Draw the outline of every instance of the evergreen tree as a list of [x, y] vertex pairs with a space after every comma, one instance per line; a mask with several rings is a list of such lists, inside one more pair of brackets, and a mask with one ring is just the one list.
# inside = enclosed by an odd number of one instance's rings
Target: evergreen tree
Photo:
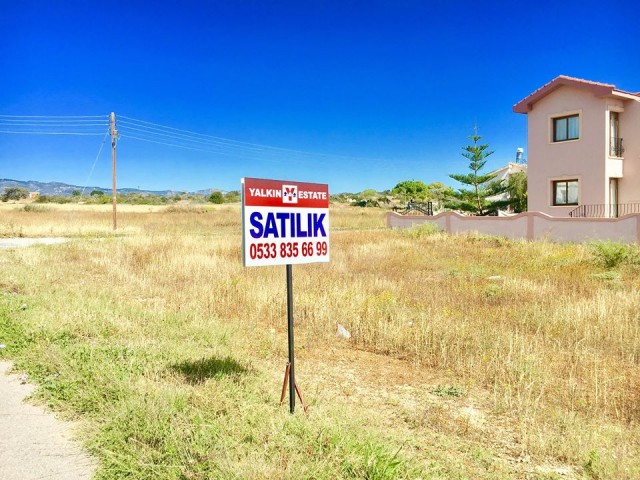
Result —
[[477, 215], [485, 215], [496, 214], [499, 208], [504, 208], [509, 204], [509, 200], [488, 200], [488, 198], [506, 192], [506, 186], [497, 181], [493, 181], [496, 175], [480, 173], [486, 163], [486, 159], [495, 152], [488, 150], [488, 144], [477, 144], [482, 136], [475, 134], [469, 137], [474, 143], [465, 147], [462, 155], [470, 161], [469, 166], [470, 173], [464, 174], [449, 174], [451, 178], [471, 188], [460, 188], [454, 192], [452, 201], [447, 203], [446, 207], [457, 209]]

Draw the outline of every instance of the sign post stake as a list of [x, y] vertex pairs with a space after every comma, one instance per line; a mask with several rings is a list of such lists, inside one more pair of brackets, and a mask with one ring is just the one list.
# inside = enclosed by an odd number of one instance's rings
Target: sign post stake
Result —
[[308, 408], [303, 399], [302, 394], [295, 380], [294, 355], [294, 328], [292, 264], [304, 264], [322, 262], [329, 262], [330, 251], [329, 226], [329, 194], [328, 185], [302, 182], [249, 178], [243, 178], [241, 182], [242, 186], [242, 255], [244, 267], [286, 265], [288, 342], [288, 358], [281, 392], [280, 405], [285, 401], [287, 382], [289, 386], [290, 413], [294, 414], [296, 394], [306, 414]]
[[295, 395], [296, 391], [294, 361], [294, 331], [293, 308], [293, 293], [292, 270], [292, 265], [287, 263], [286, 268], [287, 294], [288, 329], [288, 346], [289, 368], [289, 393], [290, 413], [294, 413], [295, 407]]

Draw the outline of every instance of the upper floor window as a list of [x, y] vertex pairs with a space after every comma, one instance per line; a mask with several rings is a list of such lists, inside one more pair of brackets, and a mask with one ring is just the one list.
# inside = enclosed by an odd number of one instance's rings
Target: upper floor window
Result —
[[553, 118], [553, 142], [560, 142], [570, 140], [574, 140], [579, 138], [579, 115], [575, 113], [575, 115]]
[[572, 180], [553, 181], [553, 206], [578, 205], [578, 179]]

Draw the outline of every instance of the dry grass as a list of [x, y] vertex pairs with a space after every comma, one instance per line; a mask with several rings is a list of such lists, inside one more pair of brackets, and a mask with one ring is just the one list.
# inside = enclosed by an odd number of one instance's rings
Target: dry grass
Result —
[[[536, 466], [549, 462], [570, 466], [575, 474], [593, 478], [640, 478], [640, 268], [632, 263], [619, 268], [618, 275], [602, 275], [587, 246], [508, 241], [484, 236], [423, 235], [419, 232], [381, 230], [384, 220], [381, 210], [336, 208], [331, 215], [333, 234], [331, 264], [294, 267], [296, 322], [299, 353], [311, 374], [307, 384], [325, 385], [331, 374], [314, 369], [313, 364], [335, 367], [325, 352], [335, 346], [335, 324], [344, 324], [352, 333], [351, 347], [387, 356], [400, 369], [424, 371], [456, 388], [425, 383], [431, 407], [405, 401], [401, 390], [393, 390], [388, 423], [382, 416], [368, 421], [392, 445], [409, 435], [412, 459], [436, 477], [430, 459], [463, 476], [524, 475], [514, 463], [503, 466], [496, 457], [531, 458]], [[110, 208], [56, 208], [38, 213], [3, 205], [0, 236], [66, 235], [83, 237], [67, 245], [0, 252], [0, 291], [14, 289], [38, 304], [38, 315], [27, 320], [31, 329], [63, 333], [79, 341], [108, 342], [155, 355], [167, 351], [188, 362], [190, 352], [214, 352], [221, 357], [242, 351], [251, 359], [237, 368], [271, 368], [275, 359], [285, 357], [284, 269], [275, 267], [242, 269], [240, 255], [239, 207], [225, 206], [179, 210], [160, 207], [122, 207], [117, 237], [110, 230]], [[474, 423], [440, 397], [459, 391], [483, 411], [483, 422]], [[176, 389], [174, 374], [165, 380], [154, 368], [143, 371], [136, 389]], [[370, 402], [364, 415], [379, 416], [374, 391], [367, 386], [377, 381], [361, 371], [362, 382], [354, 384]], [[467, 445], [469, 449], [445, 457], [434, 451], [442, 445]], [[248, 476], [268, 479], [273, 465]], [[189, 387], [196, 399], [208, 392], [196, 384]], [[228, 459], [237, 469], [250, 468], [251, 462]], [[318, 390], [315, 408], [323, 412], [323, 396]], [[373, 357], [359, 357], [366, 367]], [[369, 368], [379, 371], [384, 366], [369, 363]], [[202, 408], [214, 408], [208, 401]]]
[[[161, 231], [166, 234], [187, 232], [195, 234], [211, 234], [207, 229], [217, 230], [238, 225], [239, 205], [177, 205], [163, 206], [141, 205], [117, 205], [117, 231], [113, 230], [112, 205], [42, 204], [0, 203], [0, 237], [31, 237], [64, 236], [76, 237], [91, 236], [117, 236], [143, 234]], [[149, 215], [152, 213], [166, 214], [168, 217]], [[25, 207], [35, 209], [32, 211], [25, 211]]]

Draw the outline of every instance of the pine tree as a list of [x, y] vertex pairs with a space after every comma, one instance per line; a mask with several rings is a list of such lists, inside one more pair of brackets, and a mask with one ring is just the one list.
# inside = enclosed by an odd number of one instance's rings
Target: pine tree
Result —
[[487, 198], [506, 192], [506, 186], [497, 181], [493, 181], [496, 175], [480, 173], [486, 163], [486, 159], [495, 152], [488, 150], [488, 144], [477, 144], [482, 137], [476, 133], [469, 137], [474, 144], [464, 147], [462, 155], [470, 161], [469, 166], [470, 174], [449, 174], [451, 178], [471, 188], [460, 188], [452, 194], [453, 200], [447, 203], [446, 207], [457, 209], [477, 215], [485, 215], [496, 214], [499, 208], [504, 208], [509, 204], [509, 200], [499, 200], [491, 201]]

